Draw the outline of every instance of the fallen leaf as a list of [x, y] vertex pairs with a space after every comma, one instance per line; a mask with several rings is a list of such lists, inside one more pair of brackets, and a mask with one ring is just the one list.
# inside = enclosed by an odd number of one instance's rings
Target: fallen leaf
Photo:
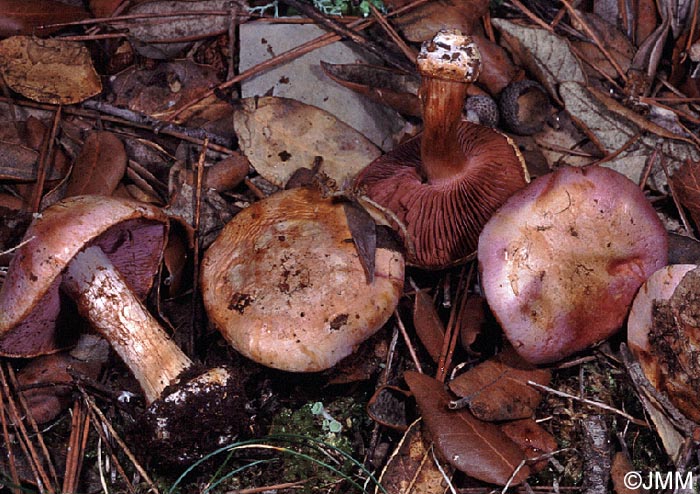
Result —
[[127, 164], [127, 156], [122, 142], [111, 132], [101, 131], [89, 134], [80, 153], [77, 157], [68, 181], [65, 191], [65, 197], [88, 194], [110, 196], [124, 175]]
[[374, 392], [367, 405], [367, 412], [370, 418], [381, 425], [398, 431], [405, 432], [408, 428], [406, 404], [409, 393], [399, 387], [388, 385], [382, 385]]
[[[500, 430], [496, 425], [478, 420], [467, 409], [451, 410], [447, 406], [452, 399], [439, 381], [420, 373], [410, 371], [405, 373], [404, 378], [415, 397], [427, 430], [441, 456], [454, 467], [470, 476], [483, 481], [499, 485], [505, 485], [525, 458], [523, 451]], [[523, 482], [531, 473], [527, 466], [522, 466], [512, 480], [511, 485], [517, 485]]]
[[690, 160], [686, 160], [671, 177], [671, 181], [679, 201], [681, 205], [688, 209], [696, 227], [700, 226], [700, 162], [694, 162]]
[[270, 97], [243, 99], [239, 110], [234, 113], [234, 124], [242, 150], [258, 173], [276, 186], [283, 187], [297, 168], [311, 168], [317, 156], [322, 156], [321, 171], [341, 187], [352, 180], [357, 173], [381, 154], [380, 150], [362, 135], [330, 114], [317, 108], [291, 99]]
[[[501, 430], [512, 440], [524, 450], [527, 458], [532, 459], [554, 452], [558, 446], [557, 442], [553, 436], [543, 428], [532, 418], [526, 418], [505, 423], [501, 425]], [[548, 463], [548, 459], [542, 459], [529, 465], [534, 472], [538, 472], [544, 469]]]
[[402, 32], [406, 39], [413, 42], [421, 42], [431, 39], [439, 29], [457, 29], [465, 33], [471, 34], [479, 21], [488, 11], [488, 3], [481, 0], [434, 0], [412, 9], [408, 12], [399, 16], [392, 21], [393, 25]]
[[[629, 70], [632, 58], [635, 52], [635, 48], [628, 38], [613, 24], [593, 13], [579, 11], [578, 13], [586, 22], [588, 26], [597, 36], [601, 42], [625, 73]], [[588, 75], [594, 77], [600, 77], [600, 73], [592, 67], [595, 67], [614, 79], [620, 76], [601, 49], [597, 44], [589, 41], [573, 41], [572, 43], [585, 62], [582, 66]], [[579, 25], [573, 24], [576, 29], [584, 31]]]
[[460, 375], [449, 383], [450, 390], [460, 397], [464, 398], [474, 416], [481, 420], [493, 422], [528, 418], [532, 416], [541, 399], [541, 394], [526, 383], [531, 381], [548, 386], [552, 373], [547, 369], [541, 369], [525, 362], [511, 347]]
[[567, 39], [540, 28], [503, 19], [492, 19], [492, 24], [499, 29], [514, 58], [524, 66], [547, 90], [551, 97], [561, 103], [558, 91], [559, 84], [568, 81], [586, 83], [585, 74], [577, 57], [573, 54]]
[[[665, 161], [667, 168], [671, 174], [687, 159], [696, 161], [700, 159], [700, 154], [694, 145], [685, 138], [672, 133], [663, 128], [648, 121], [642, 116], [630, 110], [611, 98], [595, 90], [575, 82], [565, 82], [560, 85], [559, 91], [566, 108], [577, 123], [598, 146], [602, 150], [607, 153], [615, 153], [637, 138], [635, 146], [631, 146], [603, 165], [612, 168], [638, 183], [647, 160], [659, 143], [660, 155]], [[667, 182], [664, 171], [660, 166], [652, 168], [651, 185], [659, 189], [663, 188]]]
[[117, 75], [112, 79], [112, 89], [116, 96], [114, 105], [128, 108], [134, 111], [143, 113], [159, 119], [166, 119], [177, 111], [185, 104], [203, 95], [212, 87], [219, 83], [215, 69], [186, 60], [178, 60], [159, 64], [154, 69], [148, 70], [142, 67], [133, 66]]
[[367, 211], [358, 204], [354, 202], [343, 202], [343, 206], [350, 232], [358, 254], [359, 259], [365, 272], [366, 280], [368, 285], [374, 282], [375, 268], [375, 257], [377, 245], [377, 239], [376, 226], [374, 221]]
[[445, 330], [442, 322], [438, 314], [431, 297], [424, 290], [418, 290], [415, 297], [413, 315], [413, 321], [416, 332], [423, 345], [434, 362], [438, 363], [442, 350]]
[[624, 452], [618, 451], [620, 452], [615, 453], [612, 460], [611, 474], [611, 478], [613, 485], [615, 494], [648, 494], [649, 490], [641, 486], [633, 489], [627, 486], [629, 477], [627, 475], [631, 472], [637, 471], [627, 456]]
[[48, 35], [60, 29], [60, 26], [42, 28], [40, 26], [78, 21], [89, 17], [88, 12], [81, 8], [58, 1], [48, 0], [0, 0], [0, 37], [8, 37], [18, 35]]
[[113, 24], [116, 29], [127, 29], [137, 51], [143, 55], [151, 58], [162, 59], [172, 58], [188, 46], [193, 38], [200, 38], [228, 31], [229, 22], [241, 23], [246, 21], [250, 15], [247, 9], [247, 3], [243, 0], [204, 0], [198, 1], [159, 0], [155, 1], [142, 2], [128, 10], [128, 14], [143, 17], [129, 22], [120, 21]]
[[40, 39], [27, 36], [14, 36], [0, 42], [0, 69], [5, 81], [10, 88], [26, 97], [42, 103], [69, 105], [81, 102], [101, 92], [102, 88], [100, 79], [93, 66], [89, 52], [82, 43], [54, 39]]
[[323, 70], [332, 80], [345, 87], [365, 96], [373, 101], [383, 104], [405, 115], [421, 117], [421, 104], [417, 94], [420, 86], [420, 79], [414, 74], [407, 74], [388, 68], [366, 64], [333, 64], [321, 61], [321, 66]]
[[478, 34], [473, 34], [472, 37], [477, 45], [481, 56], [482, 62], [481, 70], [478, 79], [478, 84], [487, 90], [487, 92], [494, 96], [500, 94], [505, 87], [515, 79], [518, 72], [518, 68], [513, 63], [509, 55], [503, 48], [486, 37]]
[[[435, 457], [421, 430], [421, 420], [417, 419], [408, 427], [381, 474], [379, 481], [388, 494], [444, 494], [448, 488], [445, 476], [451, 477], [454, 470], [449, 466], [438, 467]], [[382, 492], [377, 487], [375, 494]], [[445, 473], [441, 472], [441, 467]]]

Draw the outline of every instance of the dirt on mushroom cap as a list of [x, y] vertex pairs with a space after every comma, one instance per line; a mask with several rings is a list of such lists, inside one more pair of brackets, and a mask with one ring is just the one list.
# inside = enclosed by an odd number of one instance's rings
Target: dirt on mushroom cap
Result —
[[327, 369], [352, 352], [354, 347], [379, 329], [393, 312], [403, 288], [404, 263], [400, 253], [381, 248], [377, 249], [375, 279], [371, 285], [366, 284], [364, 271], [355, 250], [342, 206], [309, 189], [294, 189], [278, 193], [245, 209], [230, 222], [207, 252], [202, 264], [202, 295], [211, 320], [235, 348], [250, 358], [271, 367], [292, 371], [309, 372]]
[[649, 275], [667, 263], [667, 239], [665, 229], [639, 187], [622, 175], [612, 170], [595, 166], [582, 169], [569, 167], [539, 178], [510, 198], [486, 225], [479, 240], [478, 253], [484, 290], [488, 302], [512, 344], [524, 358], [533, 363], [544, 363], [558, 360], [605, 339], [620, 328], [627, 314], [635, 293]]

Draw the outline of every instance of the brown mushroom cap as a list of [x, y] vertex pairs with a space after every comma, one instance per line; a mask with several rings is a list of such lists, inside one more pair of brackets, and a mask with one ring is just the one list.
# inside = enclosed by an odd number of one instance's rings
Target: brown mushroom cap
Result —
[[359, 174], [356, 180], [356, 187], [375, 202], [392, 212], [405, 228], [395, 225], [397, 231], [408, 245], [407, 262], [424, 268], [439, 269], [458, 263], [476, 250], [479, 235], [484, 224], [512, 193], [522, 188], [529, 179], [521, 153], [510, 138], [490, 128], [464, 121], [459, 124], [458, 139], [467, 163], [462, 173], [449, 180], [429, 182], [422, 173], [421, 136], [411, 139], [373, 162]]
[[637, 290], [652, 273], [667, 263], [667, 237], [664, 227], [639, 187], [622, 175], [610, 169], [593, 166], [585, 168], [567, 167], [533, 181], [529, 186], [512, 196], [485, 226], [479, 240], [478, 254], [484, 292], [492, 311], [501, 324], [508, 339], [521, 356], [532, 363], [546, 363], [561, 359], [607, 338], [621, 327]]
[[42, 212], [40, 219], [32, 223], [25, 234], [25, 243], [16, 251], [0, 293], [0, 355], [26, 357], [55, 352], [65, 344], [65, 335], [56, 334], [57, 321], [62, 314], [59, 292], [62, 274], [72, 258], [87, 245], [98, 245], [105, 252], [138, 297], [143, 298], [150, 289], [161, 258], [167, 231], [167, 218], [159, 208], [134, 201], [100, 196], [76, 196], [60, 202]]
[[233, 347], [251, 359], [268, 366], [288, 371], [309, 372], [327, 369], [352, 352], [356, 346], [376, 332], [389, 318], [398, 302], [403, 287], [404, 263], [400, 253], [381, 248], [376, 249], [375, 281], [368, 285], [351, 237], [342, 205], [321, 197], [317, 191], [301, 188], [277, 193], [243, 210], [224, 229], [207, 251], [202, 263], [201, 287], [204, 303], [211, 320]]

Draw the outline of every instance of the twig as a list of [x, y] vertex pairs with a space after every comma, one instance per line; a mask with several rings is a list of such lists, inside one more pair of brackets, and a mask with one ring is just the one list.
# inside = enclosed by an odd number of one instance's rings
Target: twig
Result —
[[11, 480], [13, 484], [11, 487], [13, 494], [21, 494], [22, 491], [18, 474], [15, 461], [15, 456], [12, 450], [12, 443], [10, 436], [7, 419], [9, 414], [6, 412], [4, 394], [0, 388], [0, 424], [2, 427], [4, 443], [6, 447], [6, 451], [5, 453], [8, 459]]
[[648, 424], [644, 421], [636, 418], [623, 411], [606, 404], [588, 399], [579, 397], [565, 392], [560, 391], [544, 385], [528, 380], [527, 384], [537, 389], [562, 397], [574, 400], [612, 412], [625, 418], [631, 422], [643, 427], [648, 427]]
[[324, 15], [313, 7], [311, 4], [302, 2], [298, 0], [280, 0], [284, 3], [303, 13], [323, 26], [340, 36], [348, 39], [362, 48], [383, 60], [389, 65], [395, 68], [409, 72], [414, 71], [414, 65], [403, 60], [398, 59], [385, 50], [384, 50], [358, 32], [339, 23]]
[[394, 309], [394, 314], [397, 321], [397, 324], [407, 346], [410, 355], [418, 372], [423, 374], [423, 371], [419, 361], [413, 345], [410, 340], [409, 336], [403, 323], [398, 310]]
[[626, 74], [622, 69], [615, 58], [609, 52], [596, 33], [592, 30], [588, 24], [571, 5], [568, 0], [561, 0], [571, 16], [580, 24], [586, 33], [594, 42], [625, 83], [627, 83], [628, 79]]
[[380, 25], [392, 40], [400, 49], [406, 57], [409, 60], [414, 64], [417, 57], [417, 52], [405, 42], [377, 8], [370, 2], [369, 5], [371, 12], [374, 18]]
[[[143, 467], [142, 467], [126, 444], [122, 440], [99, 408], [83, 388], [79, 384], [78, 388], [82, 395], [88, 407], [88, 411], [97, 431], [100, 435], [108, 448], [109, 446], [108, 439], [101, 427], [104, 426], [110, 435], [116, 442], [130, 461], [154, 494], [159, 494], [159, 490]], [[114, 456], [115, 463], [120, 471], [120, 473], [132, 492], [134, 492], [133, 486], [127, 477], [125, 472]]]
[[[341, 39], [341, 36], [330, 33], [325, 34], [267, 60], [256, 65], [244, 71], [237, 76], [222, 83], [196, 98], [192, 100], [168, 117], [168, 121], [172, 121], [183, 112], [219, 91], [223, 91], [249, 78], [271, 69], [277, 66], [295, 59], [315, 50], [324, 47]], [[391, 12], [387, 17], [401, 14], [432, 0], [414, 0], [414, 1], [397, 10]], [[357, 20], [347, 26], [360, 31], [372, 25], [376, 22], [372, 19], [367, 20]]]
[[199, 289], [200, 258], [201, 242], [201, 231], [200, 231], [202, 198], [202, 194], [204, 178], [204, 164], [206, 157], [208, 143], [208, 139], [205, 138], [196, 166], [194, 194], [193, 229], [194, 233], [193, 260], [193, 280], [191, 302], [192, 302], [191, 321], [192, 330], [190, 333], [189, 350], [191, 354], [194, 350], [194, 344], [200, 334]]
[[62, 106], [58, 106], [55, 111], [52, 127], [49, 133], [45, 134], [45, 141], [43, 142], [39, 159], [39, 168], [37, 172], [37, 177], [34, 186], [31, 207], [31, 211], [35, 213], [39, 212], [41, 201], [43, 194], [43, 190], [47, 174], [47, 169], [51, 164], [53, 153], [53, 144], [55, 140], [59, 123], [61, 118]]
[[65, 494], [73, 494], [77, 492], [78, 484], [82, 467], [82, 463], [89, 434], [89, 417], [83, 401], [76, 399], [74, 403], [71, 424], [71, 431], [67, 447], [66, 462], [62, 492]]
[[[665, 176], [670, 193], [675, 206], [678, 212], [682, 222], [687, 234], [693, 238], [695, 238], [691, 227], [686, 216], [684, 209], [677, 196], [676, 192], [675, 187], [672, 181], [667, 168], [664, 156], [662, 155], [659, 161]], [[655, 147], [660, 148], [661, 144], [660, 143]]]

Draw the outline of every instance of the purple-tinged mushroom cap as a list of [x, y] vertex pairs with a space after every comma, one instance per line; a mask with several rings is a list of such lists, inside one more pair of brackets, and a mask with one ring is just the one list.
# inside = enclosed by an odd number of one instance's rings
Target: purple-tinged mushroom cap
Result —
[[478, 253], [483, 290], [490, 306], [510, 342], [522, 357], [533, 363], [547, 363], [559, 360], [608, 338], [622, 326], [637, 290], [648, 277], [667, 263], [667, 237], [665, 229], [641, 190], [627, 178], [611, 169], [593, 166], [584, 168], [566, 167], [537, 179], [508, 200], [487, 223], [479, 239]]
[[158, 208], [138, 202], [101, 196], [75, 196], [60, 202], [42, 212], [27, 230], [23, 243], [15, 253], [0, 293], [0, 356], [28, 357], [55, 352], [65, 343], [64, 335], [56, 333], [58, 319], [61, 315], [61, 303], [59, 291], [64, 271], [74, 256], [87, 246], [97, 245], [105, 252], [127, 282], [136, 296], [143, 299], [150, 289], [160, 263], [167, 232], [167, 216]]

